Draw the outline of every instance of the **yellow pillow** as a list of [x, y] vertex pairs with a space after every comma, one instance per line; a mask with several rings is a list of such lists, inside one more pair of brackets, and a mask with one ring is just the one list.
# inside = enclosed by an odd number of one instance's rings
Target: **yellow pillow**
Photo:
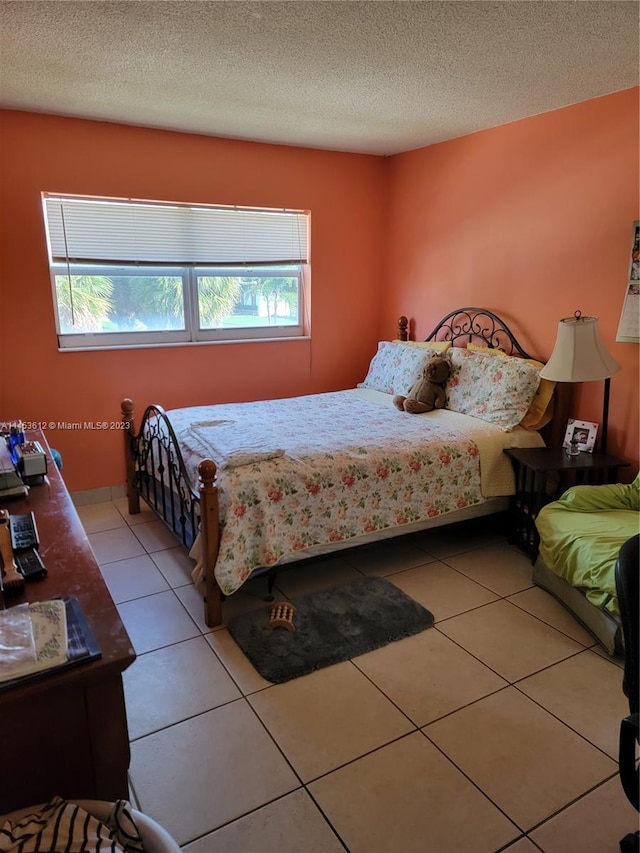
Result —
[[468, 343], [466, 347], [467, 350], [491, 355], [498, 355], [508, 357], [506, 353], [499, 349], [486, 346], [482, 345], [477, 345], [472, 343]]
[[414, 347], [428, 348], [440, 352], [446, 352], [451, 346], [451, 341], [402, 341], [397, 339], [392, 342], [395, 344], [402, 344]]
[[[540, 379], [540, 383], [534, 399], [520, 424], [524, 429], [539, 430], [551, 421], [553, 414], [554, 405], [553, 394], [556, 383], [546, 379]], [[501, 350], [484, 346], [469, 343], [466, 348], [470, 351], [509, 358], [507, 354]], [[524, 359], [530, 364], [541, 369], [544, 365], [540, 362], [533, 359]]]
[[521, 426], [527, 429], [536, 430], [540, 430], [552, 420], [554, 409], [554, 399], [553, 394], [556, 383], [550, 380], [541, 379], [539, 388], [527, 413], [521, 422]]

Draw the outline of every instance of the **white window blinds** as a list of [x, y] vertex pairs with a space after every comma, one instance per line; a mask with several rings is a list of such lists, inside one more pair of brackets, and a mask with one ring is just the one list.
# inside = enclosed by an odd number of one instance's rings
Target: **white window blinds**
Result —
[[308, 261], [308, 214], [302, 211], [190, 206], [170, 204], [76, 198], [44, 195], [44, 206], [50, 262], [94, 263], [173, 264], [189, 263], [225, 265], [240, 264], [274, 264], [303, 263]]

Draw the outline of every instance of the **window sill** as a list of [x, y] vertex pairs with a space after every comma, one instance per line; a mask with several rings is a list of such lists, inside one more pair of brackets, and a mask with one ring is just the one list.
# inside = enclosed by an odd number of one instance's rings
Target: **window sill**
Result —
[[307, 336], [235, 339], [231, 340], [197, 341], [139, 344], [126, 344], [95, 346], [88, 346], [58, 347], [58, 353], [97, 352], [118, 350], [151, 349], [177, 347], [183, 348], [187, 347], [241, 345], [248, 344], [264, 344], [290, 342], [302, 342], [311, 340], [311, 335]]

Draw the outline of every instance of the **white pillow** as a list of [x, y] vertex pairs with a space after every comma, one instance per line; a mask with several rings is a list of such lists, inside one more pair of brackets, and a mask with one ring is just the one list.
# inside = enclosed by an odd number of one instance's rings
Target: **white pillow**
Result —
[[453, 369], [447, 388], [446, 408], [493, 423], [505, 431], [510, 431], [521, 422], [536, 394], [540, 381], [540, 369], [521, 358], [496, 358], [492, 356], [454, 347], [449, 353]]
[[393, 395], [400, 394], [406, 395], [416, 380], [420, 378], [424, 362], [434, 355], [443, 354], [425, 347], [408, 346], [403, 343], [393, 343], [389, 341], [381, 341], [378, 345], [378, 351], [371, 361], [366, 378], [358, 387], [368, 388]]

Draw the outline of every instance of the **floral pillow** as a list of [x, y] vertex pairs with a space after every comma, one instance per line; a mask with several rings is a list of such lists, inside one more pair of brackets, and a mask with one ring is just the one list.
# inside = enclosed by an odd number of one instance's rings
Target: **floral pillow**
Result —
[[447, 387], [447, 397], [446, 408], [493, 423], [505, 431], [510, 431], [521, 422], [536, 394], [540, 381], [539, 368], [520, 358], [498, 358], [460, 348], [453, 348], [450, 355], [453, 371]]
[[389, 341], [381, 341], [378, 345], [378, 351], [371, 361], [366, 378], [358, 387], [371, 389], [390, 394], [406, 394], [414, 383], [421, 375], [422, 368], [426, 360], [437, 353], [430, 348], [408, 346], [403, 343], [393, 343]]
[[[534, 430], [539, 430], [552, 420], [554, 408], [554, 400], [553, 395], [556, 385], [556, 381], [541, 378], [538, 389], [534, 398], [520, 425], [527, 429]], [[484, 353], [490, 355], [509, 359], [517, 356], [510, 356], [500, 350], [483, 347], [469, 343], [466, 350]], [[531, 359], [525, 361], [540, 369], [544, 368], [544, 363]]]

